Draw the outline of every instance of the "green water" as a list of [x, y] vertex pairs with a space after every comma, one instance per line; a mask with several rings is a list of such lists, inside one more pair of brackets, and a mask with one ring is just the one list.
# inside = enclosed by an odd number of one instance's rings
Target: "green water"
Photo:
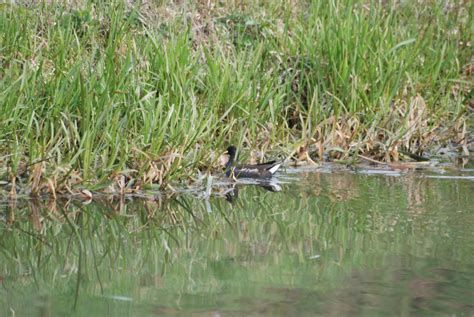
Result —
[[44, 201], [20, 202], [1, 205], [0, 240], [0, 316], [142, 316], [146, 315], [193, 316], [308, 316], [402, 315], [431, 316], [435, 315], [474, 316], [474, 172], [468, 169], [453, 179], [413, 172], [397, 174], [334, 172], [291, 173], [279, 176], [281, 191], [275, 192], [253, 185], [238, 186], [238, 192], [231, 192], [228, 187], [219, 188], [222, 195], [204, 199], [191, 193], [145, 200], [112, 200], [104, 198], [92, 203], [73, 201]]

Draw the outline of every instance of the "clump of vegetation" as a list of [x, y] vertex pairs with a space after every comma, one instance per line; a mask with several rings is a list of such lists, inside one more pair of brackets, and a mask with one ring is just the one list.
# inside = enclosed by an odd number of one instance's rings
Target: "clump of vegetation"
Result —
[[302, 145], [321, 159], [323, 155], [337, 160], [360, 154], [387, 161], [398, 160], [399, 150], [421, 154], [437, 143], [456, 142], [466, 149], [467, 116], [472, 109], [472, 23], [473, 3], [463, 1], [452, 4], [430, 1], [426, 3], [347, 1], [299, 1], [293, 5], [248, 1], [241, 5], [161, 2], [132, 5], [122, 1], [102, 2], [51, 3], [3, 4], [0, 9], [0, 179], [4, 192], [33, 194], [67, 192], [87, 188], [91, 190], [132, 191], [151, 186], [164, 187], [172, 181], [185, 180], [199, 170], [210, 171], [217, 166], [219, 154], [230, 143], [242, 145], [247, 149], [291, 153]]

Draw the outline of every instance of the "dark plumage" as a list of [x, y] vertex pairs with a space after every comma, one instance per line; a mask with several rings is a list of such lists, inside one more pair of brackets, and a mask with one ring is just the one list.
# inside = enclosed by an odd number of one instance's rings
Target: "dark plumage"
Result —
[[225, 167], [225, 172], [227, 177], [244, 178], [271, 178], [274, 173], [279, 169], [283, 162], [272, 161], [259, 164], [251, 165], [235, 165], [236, 155], [237, 150], [235, 146], [229, 146], [227, 149], [227, 153], [229, 156], [229, 160]]

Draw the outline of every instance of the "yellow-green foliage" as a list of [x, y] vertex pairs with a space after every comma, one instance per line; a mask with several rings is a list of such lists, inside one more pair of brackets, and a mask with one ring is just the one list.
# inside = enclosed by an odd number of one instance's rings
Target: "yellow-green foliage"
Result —
[[55, 191], [64, 186], [103, 184], [125, 174], [143, 183], [165, 183], [216, 165], [219, 152], [230, 143], [267, 150], [273, 146], [290, 152], [298, 145], [304, 143], [310, 147], [316, 144], [325, 151], [337, 148], [349, 154], [356, 152], [389, 153], [388, 160], [399, 145], [414, 151], [435, 141], [436, 128], [462, 121], [472, 94], [472, 21], [473, 5], [468, 2], [451, 5], [444, 1], [405, 2], [353, 1], [316, 1], [288, 3], [251, 1], [219, 4], [174, 4], [166, 1], [153, 5], [89, 1], [40, 3], [24, 1], [17, 4], [2, 4], [0, 10], [0, 180], [37, 186], [30, 191]]

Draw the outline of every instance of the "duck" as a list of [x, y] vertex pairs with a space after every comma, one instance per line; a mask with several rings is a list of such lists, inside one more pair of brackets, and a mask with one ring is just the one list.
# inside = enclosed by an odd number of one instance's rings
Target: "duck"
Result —
[[248, 165], [235, 165], [237, 149], [235, 146], [231, 145], [227, 149], [225, 153], [229, 156], [229, 159], [225, 166], [225, 173], [227, 177], [236, 178], [254, 178], [267, 179], [272, 177], [281, 166], [284, 162], [272, 161], [258, 164]]

